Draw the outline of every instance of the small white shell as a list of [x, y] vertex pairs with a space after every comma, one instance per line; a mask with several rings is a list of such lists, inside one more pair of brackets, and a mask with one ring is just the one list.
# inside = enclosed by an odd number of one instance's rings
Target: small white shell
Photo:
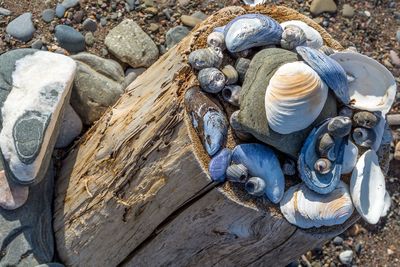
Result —
[[344, 155], [342, 167], [342, 174], [348, 174], [352, 172], [357, 162], [358, 153], [358, 149], [356, 145], [353, 142], [349, 141], [348, 142], [345, 146], [344, 151]]
[[266, 0], [243, 0], [244, 4], [251, 6], [255, 6], [257, 5], [266, 3]]
[[304, 32], [306, 36], [307, 42], [307, 46], [313, 48], [318, 49], [323, 46], [323, 41], [322, 37], [317, 30], [316, 30], [307, 24], [301, 21], [297, 20], [290, 20], [292, 21], [287, 21], [280, 24], [283, 29], [288, 26], [296, 26], [302, 29]]
[[395, 99], [396, 91], [396, 82], [392, 74], [381, 64], [373, 59], [358, 53], [350, 52], [339, 52], [330, 56], [339, 63], [351, 78], [349, 81], [349, 92], [352, 106], [360, 110], [375, 111], [381, 111], [383, 118], [388, 113]]
[[350, 183], [350, 190], [352, 199], [355, 207], [364, 220], [371, 224], [376, 224], [380, 218], [385, 205], [385, 179], [380, 167], [376, 153], [372, 150], [367, 150], [359, 159], [353, 171]]
[[322, 110], [326, 101], [328, 93], [328, 88], [315, 71], [304, 62], [298, 61], [299, 62], [288, 63], [280, 67], [272, 77], [268, 86], [265, 96], [265, 106], [268, 123], [271, 129], [282, 134], [287, 134], [305, 129], [314, 122]]
[[226, 49], [225, 42], [224, 34], [222, 32], [218, 32], [214, 31], [215, 32], [210, 33], [207, 39], [207, 44], [211, 47], [217, 47], [221, 49], [221, 50], [225, 50]]
[[329, 194], [321, 195], [311, 190], [303, 183], [291, 187], [286, 191], [282, 200], [280, 203], [280, 209], [286, 219], [291, 223], [301, 228], [307, 228], [336, 225], [344, 223], [352, 214], [354, 210], [347, 185], [341, 181], [336, 189]]

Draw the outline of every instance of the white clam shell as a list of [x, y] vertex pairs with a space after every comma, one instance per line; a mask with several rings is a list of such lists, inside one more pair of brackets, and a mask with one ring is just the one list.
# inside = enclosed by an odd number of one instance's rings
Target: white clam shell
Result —
[[344, 155], [342, 167], [342, 174], [348, 174], [352, 172], [357, 162], [358, 152], [358, 148], [353, 142], [349, 141], [348, 142], [345, 146], [344, 151]]
[[386, 191], [384, 199], [385, 202], [384, 207], [381, 214], [381, 217], [386, 217], [391, 206], [392, 202], [391, 198], [388, 192]]
[[243, 0], [244, 4], [251, 6], [255, 6], [261, 4], [263, 4], [267, 2], [266, 0]]
[[281, 210], [286, 219], [291, 223], [301, 228], [308, 228], [337, 225], [344, 223], [352, 214], [354, 210], [348, 188], [348, 186], [341, 181], [337, 188], [329, 194], [321, 195], [312, 191], [303, 183], [293, 186], [286, 191], [280, 205]]
[[373, 59], [358, 53], [350, 52], [339, 52], [330, 56], [339, 63], [344, 69], [349, 77], [349, 93], [352, 100], [352, 106], [358, 109], [370, 111], [381, 111], [383, 118], [388, 113], [394, 101], [396, 93], [396, 83], [392, 74], [381, 64]]
[[328, 93], [328, 88], [315, 71], [304, 62], [298, 61], [299, 62], [288, 63], [280, 67], [272, 77], [266, 91], [265, 98], [265, 108], [268, 122], [271, 129], [282, 134], [287, 134], [305, 129], [314, 122], [322, 110], [326, 101]]
[[385, 205], [385, 179], [380, 167], [377, 155], [374, 150], [367, 150], [359, 159], [353, 171], [350, 182], [350, 192], [355, 207], [364, 220], [371, 224], [376, 224], [380, 218]]
[[283, 29], [287, 26], [292, 25], [296, 26], [302, 29], [304, 32], [306, 36], [307, 42], [307, 46], [312, 48], [317, 49], [321, 48], [323, 45], [323, 39], [319, 32], [307, 24], [302, 21], [296, 20], [290, 20], [292, 21], [287, 21], [280, 24]]

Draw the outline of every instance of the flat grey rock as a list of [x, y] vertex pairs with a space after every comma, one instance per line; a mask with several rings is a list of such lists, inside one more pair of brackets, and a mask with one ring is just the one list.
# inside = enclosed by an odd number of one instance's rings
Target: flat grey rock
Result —
[[76, 53], [81, 52], [85, 50], [85, 39], [83, 35], [72, 27], [64, 25], [57, 25], [55, 29], [55, 36], [60, 46], [70, 52]]
[[51, 9], [47, 9], [42, 12], [42, 17], [43, 21], [47, 22], [48, 23], [52, 21], [54, 19], [55, 15], [55, 10]]
[[159, 51], [155, 43], [141, 28], [137, 23], [129, 19], [123, 21], [109, 32], [105, 39], [105, 44], [109, 51], [119, 60], [129, 65], [134, 68], [143, 67], [148, 67], [154, 63], [158, 59]]
[[5, 16], [10, 16], [12, 13], [10, 10], [3, 8], [0, 7], [0, 15]]
[[67, 105], [62, 121], [58, 138], [56, 143], [55, 148], [64, 148], [71, 144], [76, 137], [81, 133], [83, 127], [82, 122], [80, 118], [71, 105]]
[[8, 24], [6, 28], [6, 32], [15, 38], [21, 41], [26, 42], [32, 39], [33, 36], [36, 30], [34, 27], [32, 20], [32, 14], [30, 13], [24, 13], [16, 18]]
[[39, 40], [34, 41], [31, 46], [32, 49], [35, 49], [40, 50], [42, 48], [43, 44], [42, 40], [38, 39]]
[[62, 3], [62, 4], [66, 9], [74, 7], [78, 5], [79, 4], [79, 0], [64, 0]]
[[81, 53], [71, 57], [78, 63], [78, 69], [74, 81], [74, 85], [71, 98], [71, 105], [79, 115], [85, 125], [90, 125], [97, 120], [98, 120], [108, 107], [112, 106], [118, 99], [123, 92], [124, 73], [122, 68], [116, 61], [104, 59], [88, 53]]
[[90, 18], [87, 18], [82, 24], [83, 29], [86, 31], [95, 32], [97, 29], [97, 25], [96, 21]]
[[17, 209], [13, 210], [7, 210], [0, 208], [0, 241], [1, 249], [0, 266], [35, 266], [42, 263], [47, 263], [53, 261], [54, 251], [54, 242], [52, 224], [52, 205], [54, 178], [53, 168], [51, 167], [46, 173], [46, 177], [40, 183], [30, 187], [28, 199], [24, 205]]
[[62, 116], [66, 105], [69, 101], [73, 79], [77, 65], [71, 58], [58, 54], [32, 49], [21, 49], [8, 52], [0, 56], [0, 98], [1, 115], [0, 148], [7, 177], [20, 184], [29, 184], [40, 181], [44, 176], [49, 165], [53, 149], [57, 138]]
[[187, 36], [189, 33], [190, 32], [188, 28], [184, 26], [177, 26], [167, 31], [166, 36], [166, 42], [167, 48], [171, 48], [172, 47], [176, 44], [180, 42], [183, 38]]

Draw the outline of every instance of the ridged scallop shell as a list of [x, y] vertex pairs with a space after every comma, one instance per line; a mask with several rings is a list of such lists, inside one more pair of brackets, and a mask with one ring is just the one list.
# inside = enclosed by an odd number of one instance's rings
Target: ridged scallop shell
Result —
[[316, 71], [321, 78], [333, 91], [337, 97], [342, 103], [347, 104], [350, 102], [349, 90], [348, 85], [347, 76], [345, 71], [342, 66], [328, 56], [321, 52], [315, 49], [308, 47], [300, 46], [295, 48], [297, 52], [303, 59], [309, 65]]
[[280, 67], [272, 77], [266, 91], [265, 98], [265, 109], [269, 127], [276, 132], [283, 134], [289, 134], [306, 128], [314, 122], [321, 112], [327, 99], [328, 92], [328, 88], [313, 69], [303, 62], [288, 63]]
[[264, 192], [268, 199], [274, 203], [279, 203], [282, 198], [284, 191], [284, 176], [280, 166], [280, 163], [273, 150], [264, 145], [256, 143], [251, 143], [249, 144], [241, 144], [236, 146], [233, 151], [232, 158], [232, 162], [238, 164], [242, 164], [247, 167], [250, 176], [262, 178], [266, 184], [265, 192]]
[[235, 85], [229, 85], [231, 86], [226, 86], [222, 91], [222, 96], [225, 101], [235, 106], [239, 106], [239, 100], [241, 88], [241, 86]]
[[188, 60], [191, 66], [195, 69], [199, 70], [207, 68], [215, 67], [218, 68], [221, 64], [223, 59], [223, 55], [221, 49], [213, 47], [209, 47], [209, 48], [200, 49], [194, 51], [189, 54]]
[[321, 136], [329, 131], [327, 128], [330, 120], [328, 119], [321, 125], [313, 130], [307, 138], [301, 150], [298, 161], [298, 170], [300, 174], [300, 177], [307, 186], [312, 190], [320, 194], [327, 194], [333, 191], [339, 183], [342, 172], [342, 167], [344, 155], [344, 149], [347, 142], [347, 137], [343, 138], [336, 138], [333, 152], [335, 156], [331, 163], [333, 164], [328, 173], [321, 173], [315, 170], [315, 162], [320, 159], [316, 149]]
[[351, 105], [357, 109], [371, 111], [381, 111], [383, 118], [389, 112], [395, 99], [396, 91], [396, 82], [392, 74], [381, 64], [373, 59], [358, 53], [350, 52], [339, 52], [331, 55], [331, 58], [338, 62], [343, 68], [347, 74], [351, 78], [349, 82], [349, 95], [352, 100]]
[[231, 65], [227, 65], [220, 71], [222, 71], [226, 78], [226, 83], [227, 85], [231, 85], [237, 83], [238, 79], [239, 79], [239, 75], [236, 69]]
[[326, 195], [321, 195], [312, 191], [303, 183], [290, 187], [286, 192], [280, 204], [281, 211], [285, 218], [292, 224], [304, 229], [315, 227], [329, 226], [343, 224], [352, 214], [354, 210], [351, 199], [348, 187], [345, 183], [340, 182], [336, 188], [330, 193]]
[[207, 44], [211, 47], [217, 47], [221, 49], [221, 50], [225, 50], [226, 48], [225, 44], [225, 40], [223, 32], [213, 31], [215, 32], [210, 33], [207, 39]]
[[281, 28], [285, 28], [289, 26], [296, 26], [302, 29], [305, 34], [306, 38], [306, 43], [308, 47], [312, 47], [313, 48], [318, 49], [323, 46], [323, 39], [319, 32], [307, 24], [302, 21], [296, 20], [290, 20], [292, 21], [288, 21], [281, 23]]
[[304, 31], [299, 27], [294, 25], [289, 25], [284, 28], [284, 30], [282, 36], [281, 43], [280, 43], [282, 48], [289, 50], [293, 50], [294, 49], [298, 46], [302, 46], [306, 45], [306, 41], [307, 41]]
[[359, 159], [352, 173], [350, 184], [350, 192], [355, 207], [364, 220], [371, 224], [376, 224], [380, 218], [385, 205], [385, 195], [386, 191], [385, 186], [385, 178], [379, 165], [377, 154], [372, 150], [367, 150]]
[[226, 79], [224, 74], [219, 70], [216, 68], [206, 68], [199, 71], [198, 75], [198, 79], [201, 87], [203, 91], [210, 93], [218, 93], [225, 87], [225, 83]]
[[281, 37], [283, 31], [281, 26], [273, 19], [267, 16], [259, 14], [245, 14], [237, 17], [228, 23], [224, 30], [225, 41], [227, 49], [232, 53], [242, 51], [249, 48], [273, 44], [280, 44]]

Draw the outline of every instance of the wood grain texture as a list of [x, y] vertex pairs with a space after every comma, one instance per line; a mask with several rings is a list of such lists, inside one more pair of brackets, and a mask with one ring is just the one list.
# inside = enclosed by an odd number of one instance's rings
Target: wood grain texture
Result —
[[126, 92], [87, 133], [64, 161], [57, 182], [54, 223], [58, 253], [62, 261], [68, 266], [171, 266], [215, 265], [221, 266], [244, 265], [283, 265], [306, 251], [345, 230], [356, 218], [340, 227], [307, 231], [300, 230], [287, 222], [280, 214], [279, 209], [266, 200], [250, 198], [244, 194], [242, 188], [226, 184], [219, 186], [211, 182], [206, 169], [209, 159], [191, 125], [183, 105], [183, 95], [186, 89], [197, 83], [196, 77], [186, 62], [188, 54], [194, 49], [205, 46], [208, 33], [215, 27], [223, 25], [236, 16], [250, 12], [258, 12], [270, 15], [279, 21], [291, 19], [299, 19], [309, 23], [321, 32], [326, 43], [335, 48], [341, 49], [340, 45], [311, 20], [287, 8], [271, 6], [252, 8], [231, 7], [223, 9], [195, 28], [185, 39], [166, 54], [129, 86]]

